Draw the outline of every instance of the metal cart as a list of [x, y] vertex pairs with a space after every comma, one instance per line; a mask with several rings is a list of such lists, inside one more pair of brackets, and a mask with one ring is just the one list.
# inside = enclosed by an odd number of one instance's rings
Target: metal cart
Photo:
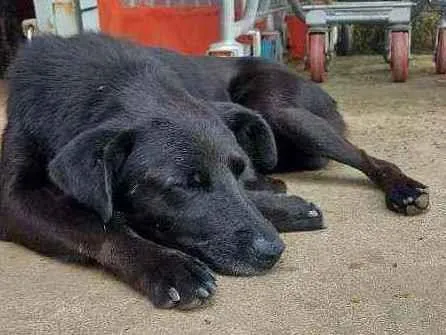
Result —
[[[319, 82], [326, 80], [328, 66], [335, 53], [335, 46], [338, 39], [338, 28], [353, 24], [360, 23], [385, 25], [387, 30], [385, 45], [385, 59], [390, 64], [393, 81], [403, 82], [408, 78], [411, 37], [410, 39], [410, 22], [415, 12], [420, 11], [421, 5], [428, 3], [441, 14], [434, 53], [434, 61], [437, 73], [446, 74], [446, 0], [380, 1], [364, 1], [340, 0], [328, 5], [313, 5], [310, 0], [174, 0], [186, 3], [213, 3], [221, 5], [221, 40], [211, 45], [208, 51], [208, 55], [227, 56], [265, 56], [281, 61], [286, 41], [286, 28], [283, 18], [288, 14], [293, 13], [305, 21], [308, 26], [306, 65], [314, 81]], [[85, 30], [99, 30], [97, 15], [97, 0], [34, 0], [37, 18], [23, 22], [23, 29], [27, 37], [31, 38], [34, 31], [51, 32], [66, 36]], [[234, 12], [236, 1], [240, 1], [244, 10], [244, 16], [236, 22]], [[240, 35], [250, 36], [251, 41], [250, 47], [236, 41]], [[260, 19], [266, 19], [266, 28], [261, 31], [255, 29], [255, 22]], [[156, 0], [122, 0], [130, 3], [135, 2], [151, 3]], [[73, 10], [67, 11], [68, 6]]]
[[303, 6], [306, 22], [309, 27], [308, 42], [308, 65], [313, 81], [320, 82], [326, 80], [327, 64], [334, 54], [334, 47], [335, 39], [331, 37], [333, 27], [340, 24], [353, 24], [362, 23], [386, 25], [387, 32], [386, 51], [386, 58], [391, 66], [393, 82], [403, 82], [407, 80], [408, 74], [410, 50], [410, 32], [411, 8], [415, 3], [408, 1], [369, 1], [367, 2], [341, 2], [328, 5], [309, 5]]
[[[361, 23], [385, 25], [388, 32], [386, 43], [386, 59], [391, 67], [393, 81], [400, 82], [406, 81], [408, 76], [410, 49], [410, 31], [411, 9], [416, 3], [409, 1], [384, 1], [340, 2], [327, 5], [315, 5], [311, 4], [303, 5], [297, 0], [273, 1], [246, 0], [246, 8], [244, 17], [239, 21], [234, 21], [234, 0], [222, 1], [222, 16], [221, 20], [222, 28], [222, 40], [210, 46], [208, 54], [224, 56], [244, 56], [243, 46], [236, 42], [236, 37], [243, 34], [259, 35], [259, 31], [253, 30], [255, 20], [263, 16], [270, 17], [274, 15], [292, 12], [305, 20], [308, 26], [307, 49], [307, 68], [310, 72], [313, 81], [322, 82], [327, 78], [327, 69], [329, 61], [333, 58], [337, 39], [337, 26], [345, 24], [354, 24]], [[441, 53], [446, 42], [443, 38], [443, 30], [439, 30], [439, 49]], [[258, 35], [252, 43], [261, 49], [261, 39]], [[261, 53], [257, 50], [253, 55], [257, 56]]]

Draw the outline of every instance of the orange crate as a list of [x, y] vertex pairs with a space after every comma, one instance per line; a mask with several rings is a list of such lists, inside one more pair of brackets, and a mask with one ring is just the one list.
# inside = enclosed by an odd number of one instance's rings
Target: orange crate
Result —
[[173, 50], [186, 54], [199, 55], [204, 55], [210, 44], [218, 41], [220, 25], [219, 20], [219, 8], [216, 6], [203, 6], [199, 7], [189, 6], [163, 7], [151, 7], [145, 6], [129, 7], [124, 5], [118, 0], [98, 0], [99, 14], [99, 21], [100, 29], [105, 33], [115, 36], [125, 37], [145, 45], [150, 46], [161, 47]]

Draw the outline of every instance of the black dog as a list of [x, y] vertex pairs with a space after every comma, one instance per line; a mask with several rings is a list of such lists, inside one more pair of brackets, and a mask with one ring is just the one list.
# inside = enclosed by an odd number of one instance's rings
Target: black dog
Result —
[[428, 207], [428, 197], [423, 185], [407, 177], [393, 164], [371, 157], [342, 138], [344, 124], [333, 100], [317, 86], [301, 79], [281, 65], [254, 58], [234, 59], [183, 56], [165, 50], [141, 47], [101, 35], [87, 34], [66, 39], [48, 36], [34, 39], [30, 46], [23, 46], [9, 72], [8, 124], [4, 134], [1, 167], [1, 210], [0, 237], [51, 256], [98, 263], [149, 297], [156, 306], [188, 308], [200, 305], [211, 297], [215, 290], [215, 279], [209, 268], [224, 274], [249, 275], [267, 270], [276, 263], [285, 247], [277, 232], [323, 228], [321, 211], [297, 196], [285, 196], [285, 184], [264, 175], [268, 172], [322, 168], [331, 158], [361, 170], [385, 192], [389, 208], [409, 215], [420, 213]]

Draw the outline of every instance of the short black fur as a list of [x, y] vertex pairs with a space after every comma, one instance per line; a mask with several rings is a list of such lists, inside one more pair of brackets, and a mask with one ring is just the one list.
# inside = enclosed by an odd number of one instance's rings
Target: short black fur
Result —
[[26, 246], [41, 253], [57, 257], [96, 262], [149, 297], [157, 307], [194, 308], [209, 300], [216, 288], [212, 269], [224, 274], [251, 275], [265, 271], [276, 263], [285, 247], [278, 233], [323, 228], [322, 213], [315, 205], [295, 196], [286, 196], [284, 183], [265, 175], [272, 172], [322, 168], [331, 158], [361, 170], [386, 192], [389, 209], [408, 214], [417, 214], [428, 207], [428, 197], [423, 185], [407, 177], [393, 164], [369, 156], [343, 138], [345, 126], [333, 99], [316, 85], [298, 77], [284, 66], [255, 58], [236, 58], [188, 57], [161, 49], [140, 47], [128, 42], [97, 34], [86, 34], [64, 39], [53, 36], [38, 37], [21, 49], [9, 72], [8, 122], [3, 139], [0, 185], [0, 237]]

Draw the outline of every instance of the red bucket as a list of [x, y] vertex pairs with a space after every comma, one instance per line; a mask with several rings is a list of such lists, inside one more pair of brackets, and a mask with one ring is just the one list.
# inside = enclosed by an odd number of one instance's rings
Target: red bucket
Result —
[[199, 55], [204, 55], [210, 44], [219, 40], [219, 8], [216, 6], [203, 6], [199, 7], [187, 6], [163, 7], [155, 7], [141, 6], [131, 7], [123, 5], [119, 0], [98, 0], [99, 14], [99, 20], [100, 28], [103, 32], [115, 36], [125, 37], [144, 45], [166, 48], [186, 54]]

